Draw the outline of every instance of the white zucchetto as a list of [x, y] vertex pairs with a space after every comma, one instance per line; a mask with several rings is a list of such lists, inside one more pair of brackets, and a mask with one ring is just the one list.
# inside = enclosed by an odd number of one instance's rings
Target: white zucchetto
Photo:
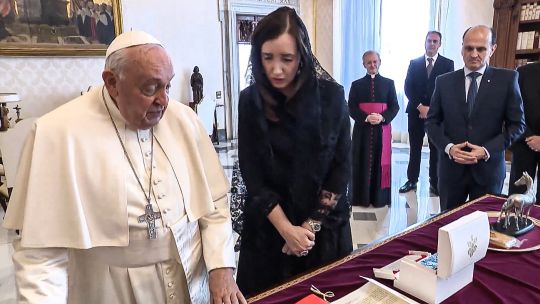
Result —
[[119, 50], [130, 47], [139, 45], [150, 44], [155, 44], [163, 46], [161, 42], [149, 34], [145, 32], [141, 31], [132, 31], [126, 32], [121, 34], [114, 39], [107, 49], [106, 54], [106, 59], [113, 53]]

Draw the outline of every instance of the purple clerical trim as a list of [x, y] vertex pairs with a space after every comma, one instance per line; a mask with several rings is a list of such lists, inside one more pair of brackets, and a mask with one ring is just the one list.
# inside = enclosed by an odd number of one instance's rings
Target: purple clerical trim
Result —
[[[382, 189], [390, 188], [391, 176], [391, 142], [392, 138], [391, 129], [391, 124], [389, 123], [387, 124], [382, 124], [382, 140], [381, 163], [381, 179], [380, 184]], [[382, 114], [387, 108], [387, 103], [361, 102], [360, 101], [359, 106], [360, 110], [367, 114], [375, 113]]]

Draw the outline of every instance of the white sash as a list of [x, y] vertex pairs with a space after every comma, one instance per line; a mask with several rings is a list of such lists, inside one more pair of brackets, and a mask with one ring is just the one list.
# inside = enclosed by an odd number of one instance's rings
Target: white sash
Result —
[[173, 225], [170, 226], [177, 247], [180, 260], [179, 262], [183, 267], [186, 277], [190, 298], [192, 303], [210, 303], [210, 297], [208, 279], [208, 274], [202, 252], [202, 242], [199, 229], [198, 221], [189, 222], [186, 215]]

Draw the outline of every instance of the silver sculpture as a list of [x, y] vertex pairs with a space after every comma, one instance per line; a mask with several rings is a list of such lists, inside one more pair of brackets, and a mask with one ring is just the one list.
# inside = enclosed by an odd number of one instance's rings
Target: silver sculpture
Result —
[[524, 172], [521, 178], [514, 183], [517, 186], [526, 185], [526, 192], [523, 194], [514, 194], [510, 195], [502, 207], [497, 222], [499, 224], [504, 213], [504, 223], [502, 224], [502, 228], [507, 229], [510, 225], [510, 218], [513, 212], [516, 225], [516, 230], [520, 230], [520, 223], [525, 225], [529, 224], [529, 213], [536, 200], [532, 189], [533, 179], [529, 176], [527, 172]]

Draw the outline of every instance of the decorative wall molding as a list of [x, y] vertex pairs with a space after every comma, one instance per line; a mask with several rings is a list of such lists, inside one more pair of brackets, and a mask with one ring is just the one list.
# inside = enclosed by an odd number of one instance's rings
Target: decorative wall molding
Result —
[[[223, 90], [222, 65], [221, 32], [216, 0], [201, 0], [196, 2], [172, 0], [161, 0], [159, 5], [153, 5], [148, 1], [127, 1], [122, 1], [123, 25], [124, 30], [142, 30], [152, 34], [165, 45], [174, 65], [175, 74], [169, 98], [186, 103], [191, 99], [191, 88], [189, 82], [189, 77], [195, 65], [199, 66], [205, 81], [204, 91], [205, 99], [204, 103], [213, 104], [224, 101], [215, 97], [216, 93]], [[79, 95], [81, 91], [86, 91], [89, 85], [95, 86], [102, 83], [101, 75], [104, 65], [104, 56], [78, 57], [63, 57], [59, 56], [41, 57], [14, 57], [0, 56], [0, 92], [16, 92], [23, 98], [20, 104], [22, 117], [41, 116]], [[199, 115], [203, 121], [214, 121], [213, 112], [209, 115]], [[222, 121], [222, 115], [217, 118], [221, 127]], [[10, 109], [10, 115], [16, 111]]]
[[51, 57], [8, 57], [0, 57], [0, 92], [17, 92], [21, 98], [21, 117], [38, 117], [54, 109], [67, 101], [80, 95], [80, 91], [86, 91], [89, 86], [94, 86], [102, 83], [101, 74], [104, 64], [104, 57], [81, 57], [77, 58]]

